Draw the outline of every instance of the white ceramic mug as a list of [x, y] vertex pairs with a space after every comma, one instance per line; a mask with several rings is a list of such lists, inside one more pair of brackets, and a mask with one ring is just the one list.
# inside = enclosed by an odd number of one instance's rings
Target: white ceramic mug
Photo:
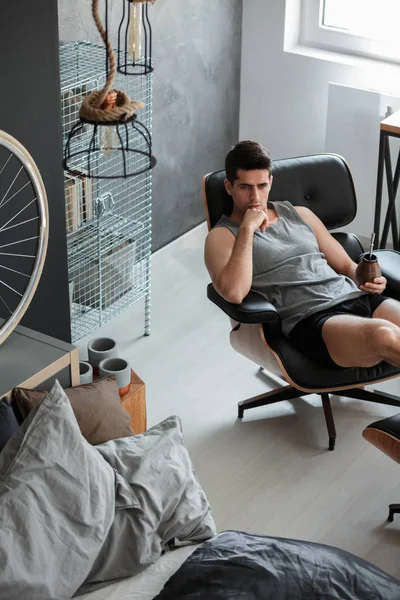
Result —
[[105, 359], [117, 356], [118, 346], [117, 341], [111, 338], [102, 337], [94, 339], [89, 342], [87, 347], [88, 353], [88, 359], [92, 366], [96, 368], [98, 367], [100, 362]]
[[120, 396], [124, 395], [129, 389], [131, 378], [131, 369], [129, 363], [125, 359], [117, 357], [107, 358], [99, 362], [99, 373], [100, 377], [115, 376]]
[[80, 375], [80, 384], [82, 385], [92, 383], [93, 379], [93, 370], [92, 365], [88, 362], [84, 361], [80, 361], [79, 363]]

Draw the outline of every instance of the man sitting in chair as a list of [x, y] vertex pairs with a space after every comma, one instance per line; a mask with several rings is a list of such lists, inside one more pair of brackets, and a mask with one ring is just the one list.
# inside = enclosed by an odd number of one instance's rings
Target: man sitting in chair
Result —
[[233, 210], [229, 218], [224, 215], [206, 237], [205, 262], [213, 284], [218, 293], [230, 303], [240, 304], [251, 289], [259, 293], [274, 305], [281, 317], [283, 333], [305, 354], [315, 360], [344, 367], [371, 367], [383, 360], [395, 366], [400, 366], [400, 303], [381, 294], [387, 285], [384, 277], [376, 277], [373, 282], [358, 287], [355, 282], [356, 265], [315, 214], [306, 207], [292, 205], [289, 201], [269, 202], [268, 198], [273, 180], [269, 151], [254, 141], [242, 141], [227, 153], [225, 166], [226, 176], [225, 187], [233, 202]]

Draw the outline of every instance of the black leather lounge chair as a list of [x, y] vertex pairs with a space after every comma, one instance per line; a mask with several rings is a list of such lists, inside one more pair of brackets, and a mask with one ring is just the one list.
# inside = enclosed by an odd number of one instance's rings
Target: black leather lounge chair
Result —
[[[242, 418], [245, 410], [316, 393], [321, 396], [329, 437], [329, 449], [334, 450], [336, 435], [335, 426], [329, 398], [329, 393], [400, 407], [400, 398], [390, 394], [368, 389], [367, 385], [400, 376], [400, 369], [383, 362], [372, 368], [347, 368], [322, 366], [302, 355], [281, 332], [280, 318], [273, 305], [254, 292], [250, 292], [241, 305], [234, 305], [224, 300], [209, 283], [207, 290], [208, 298], [220, 308], [231, 320], [230, 342], [234, 349], [266, 370], [286, 380], [288, 384], [259, 396], [240, 401], [238, 405], [238, 417]], [[341, 156], [330, 154], [322, 154], [279, 160], [273, 163], [274, 182], [270, 194], [270, 201], [289, 200], [292, 204], [309, 207], [324, 223], [329, 230], [347, 226], [355, 217], [357, 209], [356, 193], [349, 167]], [[203, 179], [203, 193], [209, 230], [215, 225], [222, 214], [231, 214], [232, 202], [224, 187], [225, 171], [221, 170], [207, 175]], [[377, 250], [377, 255], [382, 271], [388, 282], [385, 294], [400, 300], [400, 253], [392, 250]], [[332, 233], [354, 260], [358, 261], [364, 250], [357, 237], [350, 233]]]

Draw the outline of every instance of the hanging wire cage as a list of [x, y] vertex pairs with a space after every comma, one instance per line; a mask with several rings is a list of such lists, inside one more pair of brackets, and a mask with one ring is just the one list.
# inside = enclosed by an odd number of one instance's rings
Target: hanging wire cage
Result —
[[[139, 175], [153, 168], [157, 162], [152, 152], [152, 145], [150, 133], [146, 126], [133, 115], [124, 122], [112, 121], [105, 123], [96, 122], [81, 118], [72, 128], [65, 145], [63, 166], [66, 171], [73, 175], [90, 177], [98, 179], [109, 179], [126, 178]], [[86, 147], [82, 147], [82, 134], [87, 132], [88, 126], [91, 126], [91, 132]]]
[[[105, 0], [105, 29], [100, 21], [98, 5], [100, 0], [92, 0], [92, 10], [93, 18], [106, 47], [106, 81], [103, 89], [93, 91], [84, 97], [79, 110], [79, 121], [74, 125], [69, 133], [64, 149], [63, 168], [71, 175], [98, 179], [111, 178], [116, 179], [137, 176], [153, 168], [157, 162], [152, 153], [151, 136], [147, 127], [137, 119], [137, 111], [145, 107], [142, 101], [131, 100], [125, 92], [112, 89], [116, 72], [115, 54], [108, 36], [108, 0]], [[82, 144], [82, 132], [86, 132], [86, 143]], [[141, 160], [137, 160], [138, 155]]]
[[152, 54], [152, 30], [148, 12], [148, 0], [123, 0], [123, 11], [121, 20], [118, 31], [118, 64], [117, 68], [119, 72], [125, 75], [145, 75], [153, 71]]

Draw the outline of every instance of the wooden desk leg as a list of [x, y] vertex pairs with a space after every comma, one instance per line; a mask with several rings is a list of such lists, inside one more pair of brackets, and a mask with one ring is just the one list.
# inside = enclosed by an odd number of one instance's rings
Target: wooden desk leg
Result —
[[397, 179], [397, 183], [394, 182], [392, 170], [389, 136], [385, 134], [384, 161], [386, 174], [388, 197], [388, 205], [381, 241], [381, 247], [384, 248], [386, 247], [390, 225], [392, 228], [392, 233], [393, 245], [396, 250], [398, 247], [398, 236], [397, 219], [395, 203], [398, 183], [398, 168], [399, 160], [397, 161], [396, 174], [395, 179]]
[[384, 160], [385, 138], [385, 134], [381, 129], [380, 135], [378, 164], [377, 179], [376, 195], [375, 206], [374, 229], [375, 235], [375, 244], [376, 248], [380, 248], [380, 224], [382, 201], [383, 174], [384, 168]]
[[80, 349], [76, 348], [70, 352], [70, 367], [71, 383], [71, 387], [80, 385], [80, 380], [79, 357], [79, 350]]

